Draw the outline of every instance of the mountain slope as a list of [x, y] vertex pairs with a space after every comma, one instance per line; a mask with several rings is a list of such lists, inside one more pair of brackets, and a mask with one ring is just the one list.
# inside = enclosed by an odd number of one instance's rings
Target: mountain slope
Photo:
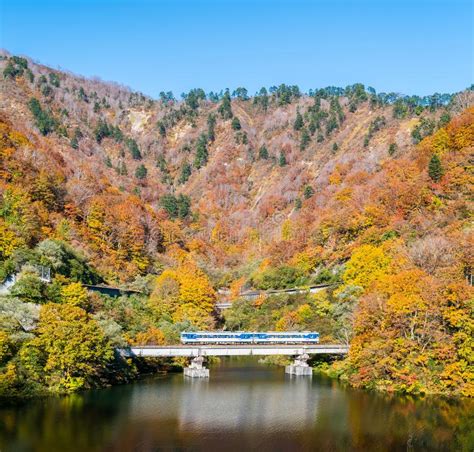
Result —
[[33, 263], [53, 267], [54, 290], [31, 293], [20, 286], [15, 293], [24, 301], [63, 303], [88, 297], [75, 294], [77, 282], [120, 282], [145, 291], [143, 299], [116, 303], [92, 298], [81, 306], [102, 321], [114, 320], [124, 331], [116, 341], [147, 343], [173, 342], [182, 328], [214, 328], [212, 310], [218, 287], [229, 287], [236, 299], [241, 288], [276, 289], [322, 282], [337, 282], [338, 288], [323, 294], [236, 302], [223, 321], [226, 328], [315, 329], [324, 341], [344, 341], [351, 344], [350, 356], [330, 369], [356, 386], [415, 393], [426, 392], [472, 395], [472, 336], [472, 270], [473, 254], [472, 215], [474, 125], [473, 91], [421, 98], [379, 93], [358, 83], [343, 89], [330, 87], [302, 95], [297, 87], [281, 85], [248, 97], [245, 89], [206, 95], [201, 89], [192, 90], [177, 102], [169, 92], [155, 100], [117, 85], [78, 77], [6, 53], [0, 63], [3, 78], [0, 82], [0, 253], [2, 277]]

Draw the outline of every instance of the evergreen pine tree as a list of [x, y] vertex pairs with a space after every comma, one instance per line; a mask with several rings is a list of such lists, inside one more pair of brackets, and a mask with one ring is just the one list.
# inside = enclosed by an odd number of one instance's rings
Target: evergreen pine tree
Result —
[[260, 147], [259, 152], [259, 159], [268, 159], [269, 155], [267, 148], [264, 145]]
[[282, 167], [286, 166], [287, 163], [285, 155], [281, 150], [279, 157], [279, 166]]
[[198, 140], [196, 151], [195, 161], [194, 162], [194, 166], [199, 169], [207, 163], [208, 159], [207, 138], [205, 134], [201, 134], [201, 135]]
[[228, 90], [227, 89], [222, 98], [222, 100], [221, 105], [220, 105], [218, 110], [224, 120], [230, 119], [233, 117], [233, 113], [231, 107], [231, 101], [230, 94]]
[[307, 130], [304, 128], [302, 131], [301, 137], [300, 148], [301, 151], [304, 151], [310, 142], [311, 140], [310, 136]]
[[442, 177], [444, 172], [442, 166], [441, 162], [437, 154], [433, 154], [433, 155], [429, 163], [428, 170], [429, 175], [432, 180], [436, 182], [438, 182]]
[[179, 179], [179, 183], [183, 184], [188, 180], [191, 175], [192, 171], [192, 169], [191, 165], [187, 162], [185, 162], [181, 169], [181, 174]]
[[215, 139], [215, 134], [216, 116], [213, 114], [209, 114], [207, 119], [208, 131], [208, 137], [209, 141], [213, 142]]
[[297, 110], [296, 117], [294, 124], [294, 130], [297, 131], [301, 130], [303, 128], [304, 124], [303, 118], [299, 110]]
[[135, 174], [136, 178], [141, 180], [146, 178], [147, 174], [147, 168], [142, 164], [136, 168]]
[[237, 131], [241, 129], [241, 125], [239, 119], [237, 117], [233, 117], [231, 125], [233, 130]]
[[308, 199], [313, 196], [314, 192], [314, 190], [310, 185], [306, 185], [304, 189], [304, 195], [305, 199]]

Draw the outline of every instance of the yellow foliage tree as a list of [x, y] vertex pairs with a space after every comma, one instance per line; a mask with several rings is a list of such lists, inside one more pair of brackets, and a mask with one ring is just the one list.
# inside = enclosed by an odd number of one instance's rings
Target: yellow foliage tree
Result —
[[173, 315], [181, 306], [188, 305], [187, 311], [190, 305], [205, 313], [210, 313], [214, 308], [216, 294], [207, 276], [191, 261], [187, 261], [175, 269], [167, 269], [157, 278], [154, 290], [150, 298], [150, 305], [157, 315], [169, 314]]
[[285, 241], [291, 240], [292, 236], [292, 224], [291, 220], [287, 219], [283, 222], [281, 229], [281, 238], [284, 242]]
[[366, 289], [374, 282], [378, 280], [389, 271], [391, 259], [384, 248], [371, 245], [362, 245], [355, 250], [347, 264], [343, 277], [345, 284], [359, 286]]
[[3, 220], [0, 219], [0, 259], [4, 260], [12, 255], [13, 251], [22, 245], [23, 241], [17, 238], [13, 232], [9, 230]]
[[76, 282], [63, 286], [61, 289], [61, 296], [64, 302], [67, 304], [85, 309], [87, 308], [89, 303], [87, 290], [80, 283]]
[[323, 250], [322, 247], [316, 247], [314, 248], [309, 248], [301, 252], [297, 253], [293, 256], [288, 264], [297, 268], [305, 273], [310, 273], [316, 266], [320, 261]]
[[151, 325], [145, 332], [141, 332], [137, 333], [133, 342], [136, 345], [163, 345], [165, 342], [165, 337], [163, 332], [159, 329]]
[[189, 303], [186, 303], [179, 306], [178, 307], [173, 314], [172, 318], [174, 322], [183, 322], [187, 321], [194, 325], [197, 328], [201, 330], [208, 330], [214, 328], [214, 320], [209, 311], [193, 304]]

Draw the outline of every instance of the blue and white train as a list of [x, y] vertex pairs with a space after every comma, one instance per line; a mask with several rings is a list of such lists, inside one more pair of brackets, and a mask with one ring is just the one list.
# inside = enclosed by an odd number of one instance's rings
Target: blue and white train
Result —
[[319, 343], [319, 333], [317, 332], [238, 332], [229, 332], [225, 331], [217, 332], [207, 332], [202, 331], [198, 332], [181, 332], [181, 342], [184, 344], [266, 344], [270, 343], [299, 344], [303, 343], [312, 344]]

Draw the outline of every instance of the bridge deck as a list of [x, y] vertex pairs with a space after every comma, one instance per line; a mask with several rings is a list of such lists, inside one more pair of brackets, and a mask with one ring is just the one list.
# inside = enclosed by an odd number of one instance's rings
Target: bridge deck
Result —
[[256, 355], [300, 355], [305, 353], [309, 355], [316, 354], [346, 354], [348, 351], [348, 346], [336, 344], [300, 345], [282, 345], [278, 344], [258, 345], [188, 345], [166, 346], [134, 346], [127, 350], [128, 353], [136, 356], [151, 357], [162, 357], [185, 356], [189, 357], [200, 356], [233, 356]]

